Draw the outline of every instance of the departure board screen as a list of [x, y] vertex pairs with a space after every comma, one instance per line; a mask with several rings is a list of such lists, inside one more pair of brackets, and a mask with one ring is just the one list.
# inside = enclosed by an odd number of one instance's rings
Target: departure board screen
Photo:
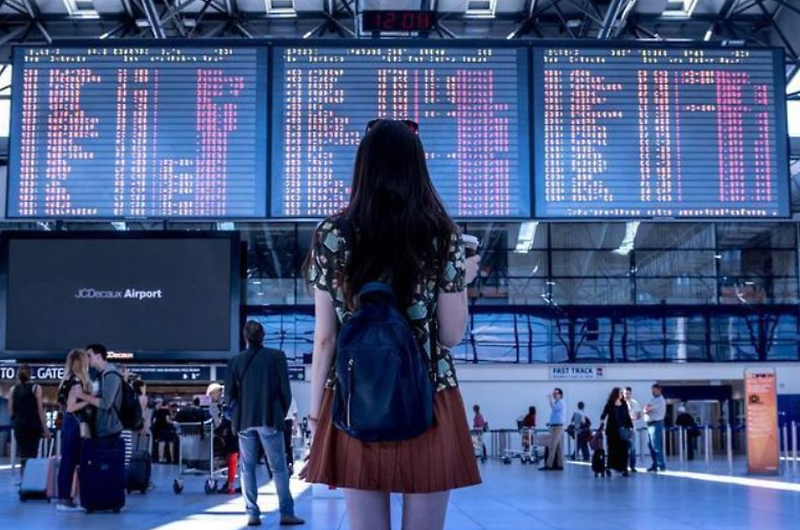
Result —
[[535, 179], [536, 216], [546, 218], [767, 218], [789, 216], [788, 170], [782, 53], [769, 49], [740, 49], [544, 47], [534, 49]]
[[9, 218], [225, 218], [262, 217], [266, 215], [267, 80], [267, 52], [265, 48], [212, 46], [157, 46], [147, 44], [127, 46], [94, 46], [22, 47], [15, 50], [13, 104], [8, 203]]
[[523, 48], [439, 47], [382, 46], [378, 47], [276, 47], [273, 58], [273, 118], [276, 124], [272, 147], [271, 211], [273, 217], [318, 218], [341, 209], [348, 201], [356, 151], [368, 122], [376, 118], [411, 119], [420, 125], [419, 135], [426, 150], [430, 174], [450, 214], [460, 218], [506, 218], [531, 216], [528, 88], [527, 84], [529, 51]]

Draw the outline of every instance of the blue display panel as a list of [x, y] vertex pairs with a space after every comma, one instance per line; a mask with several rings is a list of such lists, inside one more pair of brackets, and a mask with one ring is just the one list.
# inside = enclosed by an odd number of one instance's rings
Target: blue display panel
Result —
[[773, 49], [592, 47], [563, 46], [534, 48], [534, 111], [536, 152], [535, 177], [535, 213], [541, 218], [767, 218], [789, 216], [789, 186], [782, 53]]
[[359, 46], [285, 46], [274, 49], [273, 92], [274, 129], [272, 155], [271, 209], [272, 217], [318, 218], [339, 210], [347, 203], [356, 150], [369, 121], [376, 118], [411, 119], [420, 124], [420, 137], [426, 149], [430, 174], [451, 215], [461, 218], [512, 218], [531, 216], [529, 145], [528, 70], [529, 50], [509, 47]]
[[25, 47], [15, 49], [13, 103], [7, 216], [19, 218], [244, 218], [266, 216], [267, 84], [267, 49], [244, 46], [173, 46], [149, 43], [136, 45]]

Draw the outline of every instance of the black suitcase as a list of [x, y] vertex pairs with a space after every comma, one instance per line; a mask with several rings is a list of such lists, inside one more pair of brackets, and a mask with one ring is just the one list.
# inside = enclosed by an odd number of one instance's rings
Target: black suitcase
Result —
[[81, 504], [88, 514], [98, 511], [107, 511], [120, 512], [125, 505], [126, 498], [125, 493], [126, 486], [125, 473], [125, 445], [121, 437], [101, 439], [87, 439], [83, 440], [81, 451], [81, 461], [79, 471], [80, 493]]
[[594, 473], [595, 477], [605, 476], [607, 472], [606, 465], [606, 455], [604, 449], [599, 448], [594, 451], [592, 457], [591, 468]]
[[151, 479], [151, 467], [152, 458], [149, 452], [145, 451], [134, 451], [131, 456], [130, 463], [126, 471], [126, 489], [128, 494], [137, 491], [144, 494], [148, 491]]

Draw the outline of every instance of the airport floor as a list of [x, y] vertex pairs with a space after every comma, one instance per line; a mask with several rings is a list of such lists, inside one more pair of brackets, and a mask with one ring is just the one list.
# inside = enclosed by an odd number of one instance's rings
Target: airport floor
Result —
[[[482, 466], [484, 482], [481, 486], [454, 492], [449, 506], [447, 530], [729, 530], [743, 529], [764, 530], [791, 530], [800, 526], [800, 483], [787, 472], [788, 479], [752, 479], [742, 476], [728, 477], [706, 473], [703, 462], [686, 466], [674, 465], [676, 470], [660, 476], [642, 473], [628, 479], [621, 477], [595, 479], [585, 465], [569, 464], [563, 473], [537, 471], [535, 466], [523, 466], [518, 461], [508, 466], [491, 461]], [[54, 504], [33, 501], [19, 503], [8, 466], [0, 466], [0, 527], [30, 530], [98, 530], [127, 528], [141, 530], [233, 530], [245, 527], [244, 505], [240, 497], [208, 496], [203, 493], [203, 479], [188, 477], [183, 495], [175, 495], [171, 488], [175, 468], [157, 465], [154, 474], [155, 488], [145, 495], [132, 494], [124, 512], [118, 515], [108, 514], [57, 513]], [[310, 487], [294, 479], [291, 485], [297, 499], [297, 514], [307, 519], [306, 530], [348, 530], [343, 499], [314, 498]], [[260, 504], [265, 512], [263, 529], [277, 529], [277, 498], [269, 484], [262, 488]], [[399, 529], [400, 499], [393, 499], [393, 528]]]

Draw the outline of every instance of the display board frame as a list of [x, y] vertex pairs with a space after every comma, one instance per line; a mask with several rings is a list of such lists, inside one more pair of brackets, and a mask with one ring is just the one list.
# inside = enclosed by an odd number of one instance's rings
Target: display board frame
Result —
[[[613, 49], [632, 49], [636, 50], [657, 49], [710, 50], [731, 49], [770, 51], [773, 55], [774, 95], [776, 103], [776, 135], [778, 162], [776, 170], [780, 172], [777, 177], [777, 193], [782, 193], [784, 213], [774, 216], [735, 216], [711, 217], [707, 216], [677, 217], [638, 216], [632, 217], [590, 216], [584, 217], [548, 216], [537, 211], [537, 179], [544, 179], [544, 175], [539, 175], [539, 161], [543, 156], [544, 143], [540, 145], [536, 142], [543, 136], [543, 132], [538, 130], [539, 118], [535, 113], [540, 96], [531, 92], [531, 117], [533, 132], [533, 146], [531, 173], [534, 220], [545, 222], [551, 221], [564, 222], [619, 222], [642, 221], [678, 222], [723, 221], [727, 222], [746, 221], [751, 222], [788, 220], [792, 218], [791, 203], [791, 179], [789, 170], [790, 150], [787, 107], [778, 102], [786, 100], [786, 81], [785, 74], [786, 56], [784, 48], [773, 46], [729, 46], [722, 43], [682, 41], [678, 42], [642, 41], [597, 41], [587, 40], [537, 40], [532, 47], [531, 70], [532, 77], [537, 64], [535, 53], [537, 49], [558, 48]], [[531, 77], [530, 86], [535, 87], [535, 78]], [[780, 149], [782, 143], [784, 148]]]
[[[252, 48], [262, 52], [256, 56], [256, 98], [263, 98], [264, 130], [257, 134], [263, 144], [263, 150], [257, 160], [262, 169], [262, 177], [265, 190], [268, 196], [270, 183], [269, 159], [268, 148], [271, 141], [269, 134], [272, 129], [269, 104], [270, 94], [271, 52], [266, 41], [223, 39], [194, 39], [190, 41], [179, 39], [140, 39], [135, 41], [85, 39], [84, 38], [55, 41], [51, 44], [13, 44], [12, 49], [12, 84], [14, 88], [22, 86], [25, 68], [21, 67], [24, 51], [28, 49], [55, 48], [84, 48], [88, 47], [109, 48], [146, 48], [150, 47], [167, 48], [173, 47], [180, 48], [227, 47], [244, 48]], [[63, 220], [73, 222], [163, 221], [192, 222], [212, 222], [216, 220], [235, 221], [263, 220], [269, 217], [268, 202], [261, 204], [264, 212], [264, 216], [166, 216], [162, 215], [132, 216], [29, 216], [11, 215], [12, 174], [18, 177], [19, 169], [20, 134], [14, 134], [21, 131], [22, 109], [22, 90], [12, 89], [11, 99], [9, 151], [8, 169], [6, 176], [6, 194], [3, 204], [4, 221], [13, 222], [29, 222]]]
[[[67, 351], [11, 350], [7, 349], [8, 302], [9, 288], [9, 251], [10, 243], [15, 240], [177, 240], [228, 240], [230, 244], [230, 315], [228, 339], [228, 349], [195, 351], [185, 350], [178, 351], [170, 350], [123, 351], [116, 349], [113, 344], [108, 344], [109, 349], [115, 350], [121, 360], [133, 362], [177, 362], [181, 361], [214, 362], [226, 361], [240, 351], [242, 346], [241, 335], [243, 312], [243, 297], [244, 279], [243, 268], [244, 258], [243, 245], [239, 232], [235, 231], [130, 231], [126, 232], [108, 231], [71, 231], [57, 232], [35, 231], [9, 231], [0, 233], [0, 251], [2, 255], [0, 262], [0, 307], [5, 308], [4, 314], [0, 316], [0, 361], [34, 362], [55, 361], [63, 361]], [[77, 344], [73, 347], [83, 347], [83, 344]], [[57, 268], [57, 263], [52, 265]]]
[[[259, 77], [265, 85], [267, 135], [263, 155], [265, 176], [264, 216], [250, 217], [229, 216], [212, 218], [208, 217], [156, 216], [136, 217], [62, 217], [40, 216], [23, 217], [8, 215], [11, 189], [8, 185], [14, 172], [19, 142], [17, 133], [21, 116], [21, 90], [12, 90], [11, 107], [11, 134], [4, 206], [5, 221], [13, 223], [68, 221], [77, 223], [127, 221], [170, 221], [192, 223], [206, 223], [218, 220], [237, 222], [319, 222], [321, 217], [302, 217], [278, 216], [272, 210], [272, 192], [274, 173], [273, 151], [275, 142], [274, 106], [278, 97], [273, 92], [276, 48], [289, 46], [304, 47], [428, 47], [463, 48], [478, 47], [527, 49], [527, 70], [528, 154], [530, 201], [530, 217], [453, 217], [459, 221], [481, 222], [488, 221], [516, 222], [527, 221], [589, 222], [593, 221], [606, 222], [646, 221], [663, 222], [693, 222], [702, 221], [767, 222], [791, 219], [791, 180], [789, 174], [790, 144], [788, 134], [788, 117], [785, 105], [776, 104], [776, 141], [786, 149], [778, 149], [778, 193], [783, 193], [785, 206], [782, 215], [767, 217], [649, 217], [645, 216], [627, 217], [594, 216], [587, 217], [546, 216], [536, 210], [537, 194], [538, 164], [541, 153], [537, 142], [542, 133], [537, 131], [535, 85], [535, 49], [556, 47], [595, 48], [663, 49], [666, 44], [672, 49], [743, 49], [770, 50], [775, 56], [775, 102], [785, 101], [785, 49], [773, 46], [729, 46], [710, 42], [608, 41], [549, 39], [534, 40], [476, 39], [443, 40], [433, 39], [354, 39], [320, 40], [266, 38], [247, 40], [223, 39], [194, 39], [190, 41], [178, 39], [138, 39], [135, 44], [87, 39], [56, 41], [52, 44], [18, 44], [13, 47], [14, 65], [22, 49], [61, 46], [68, 47], [105, 46], [109, 47], [176, 46], [188, 47], [223, 46], [263, 48], [265, 66]], [[21, 85], [23, 68], [14, 68], [12, 83], [16, 87]]]
[[[529, 201], [528, 208], [531, 216], [498, 216], [494, 217], [450, 215], [456, 220], [466, 222], [489, 222], [493, 221], [512, 222], [520, 222], [535, 219], [533, 170], [534, 166], [534, 148], [532, 102], [530, 83], [533, 65], [532, 60], [533, 43], [529, 41], [462, 39], [456, 41], [427, 39], [404, 39], [342, 39], [318, 41], [312, 41], [301, 39], [278, 39], [270, 41], [271, 53], [270, 60], [271, 70], [270, 82], [274, 84], [278, 50], [289, 47], [337, 49], [358, 48], [446, 48], [451, 49], [466, 48], [521, 49], [526, 51], [525, 63], [524, 67], [527, 74], [527, 79], [521, 77], [518, 81], [526, 100], [524, 102], [528, 123], [520, 123], [521, 129], [524, 127], [528, 142], [527, 153]], [[272, 188], [276, 162], [271, 155], [277, 141], [277, 135], [272, 135], [270, 145], [270, 173], [268, 199], [268, 209], [270, 220], [305, 223], [321, 221], [321, 217], [277, 215], [273, 208]], [[270, 110], [272, 119], [279, 97], [271, 90]], [[423, 127], [419, 132], [424, 144], [425, 132]]]

